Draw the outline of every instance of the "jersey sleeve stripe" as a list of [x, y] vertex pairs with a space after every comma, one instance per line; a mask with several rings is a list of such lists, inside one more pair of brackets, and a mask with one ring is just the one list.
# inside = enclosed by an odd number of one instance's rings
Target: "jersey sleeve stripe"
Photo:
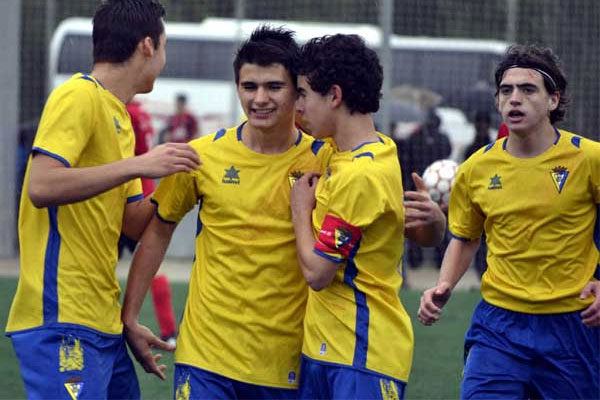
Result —
[[70, 163], [64, 158], [63, 157], [59, 155], [46, 150], [38, 147], [35, 147], [31, 150], [34, 152], [38, 152], [44, 154], [53, 158], [59, 161], [65, 165], [67, 167], [71, 167]]
[[345, 261], [344, 258], [338, 257], [324, 251], [316, 249], [313, 249], [313, 252], [318, 255], [324, 258], [334, 262], [340, 263]]
[[453, 233], [450, 230], [449, 232], [450, 236], [453, 238], [463, 242], [469, 242], [470, 240], [470, 239], [462, 237]]
[[149, 200], [156, 206], [156, 212], [155, 210], [156, 215], [163, 223], [172, 224], [176, 224], [176, 222], [172, 221], [170, 221], [162, 217], [159, 212], [159, 203], [154, 199]]
[[131, 196], [127, 198], [127, 204], [131, 203], [144, 199], [144, 195], [142, 194], [136, 194], [138, 195]]

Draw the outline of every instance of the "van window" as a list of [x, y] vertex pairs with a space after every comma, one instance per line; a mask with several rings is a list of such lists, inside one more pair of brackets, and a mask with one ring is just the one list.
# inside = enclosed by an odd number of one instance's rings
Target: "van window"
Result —
[[[181, 39], [169, 38], [167, 45], [167, 63], [161, 74], [161, 78], [169, 78], [230, 81], [233, 79], [232, 63], [233, 61], [234, 43], [230, 41]], [[92, 60], [92, 38], [90, 34], [67, 34], [60, 49], [58, 67], [58, 73], [69, 75], [79, 72], [86, 72], [91, 71], [93, 65]]]

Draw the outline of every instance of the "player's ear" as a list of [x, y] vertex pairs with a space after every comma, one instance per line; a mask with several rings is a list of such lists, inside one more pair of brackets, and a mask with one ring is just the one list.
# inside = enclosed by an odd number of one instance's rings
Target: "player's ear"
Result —
[[343, 96], [342, 88], [339, 85], [336, 84], [332, 85], [328, 93], [331, 99], [331, 102], [332, 108], [336, 108], [340, 106], [342, 102]]
[[138, 47], [141, 51], [144, 56], [148, 57], [152, 57], [154, 54], [155, 49], [154, 45], [154, 41], [149, 36], [145, 36], [138, 44]]
[[558, 92], [554, 92], [556, 93], [551, 94], [549, 100], [549, 111], [554, 111], [558, 106], [560, 97], [560, 93]]

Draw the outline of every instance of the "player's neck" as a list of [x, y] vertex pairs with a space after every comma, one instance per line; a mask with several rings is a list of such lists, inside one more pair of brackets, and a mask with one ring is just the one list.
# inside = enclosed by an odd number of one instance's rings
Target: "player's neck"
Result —
[[109, 63], [96, 63], [91, 73], [91, 75], [99, 81], [105, 89], [110, 92], [122, 102], [126, 105], [133, 98], [136, 93], [134, 86], [135, 79], [133, 79], [130, 69], [124, 65]]
[[342, 116], [336, 122], [335, 132], [332, 136], [340, 152], [341, 151], [348, 151], [353, 149], [361, 144], [368, 142], [373, 142], [378, 139], [373, 120], [370, 114], [363, 114], [355, 113]]
[[259, 127], [253, 126], [248, 123], [244, 124], [242, 131], [242, 141], [247, 147], [256, 152], [266, 154], [279, 154], [288, 150], [297, 140], [298, 136], [298, 130], [294, 127], [293, 119], [288, 123], [284, 123], [268, 129], [262, 129]]
[[519, 158], [533, 158], [543, 153], [555, 143], [557, 138], [556, 129], [549, 123], [544, 123], [537, 129], [526, 132], [515, 132], [511, 131], [507, 139], [506, 150], [509, 154]]

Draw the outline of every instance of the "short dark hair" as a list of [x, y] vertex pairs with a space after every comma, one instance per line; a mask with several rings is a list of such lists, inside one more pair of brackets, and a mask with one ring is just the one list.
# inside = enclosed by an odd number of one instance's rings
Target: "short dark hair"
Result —
[[558, 92], [560, 96], [557, 108], [550, 113], [550, 122], [553, 123], [563, 120], [569, 100], [566, 93], [567, 85], [567, 81], [565, 75], [560, 66], [558, 56], [549, 48], [544, 48], [532, 44], [528, 45], [513, 45], [509, 47], [497, 67], [495, 72], [496, 92], [498, 96], [498, 90], [504, 74], [508, 69], [516, 67], [533, 69], [538, 71], [542, 76], [545, 88], [550, 95]]
[[94, 63], [102, 62], [119, 63], [125, 62], [132, 56], [138, 43], [145, 37], [150, 37], [154, 44], [154, 49], [158, 48], [160, 41], [160, 37], [164, 31], [164, 25], [162, 19], [165, 14], [165, 10], [158, 0], [105, 0], [97, 9], [93, 18], [93, 55]]
[[298, 54], [299, 47], [294, 38], [295, 34], [294, 32], [283, 27], [275, 27], [267, 25], [261, 25], [253, 31], [249, 39], [243, 42], [237, 50], [233, 65], [236, 83], [239, 83], [239, 75], [241, 68], [245, 63], [256, 64], [263, 67], [275, 64], [281, 64], [290, 74], [293, 83], [296, 84], [296, 76], [293, 69], [294, 61]]
[[305, 76], [311, 88], [322, 95], [326, 94], [334, 84], [340, 85], [342, 91], [343, 100], [351, 113], [358, 112], [363, 114], [376, 112], [379, 108], [383, 78], [383, 70], [375, 51], [367, 47], [363, 39], [358, 35], [337, 34], [330, 36], [325, 36], [312, 39], [301, 47], [300, 53], [296, 63], [297, 74]]

